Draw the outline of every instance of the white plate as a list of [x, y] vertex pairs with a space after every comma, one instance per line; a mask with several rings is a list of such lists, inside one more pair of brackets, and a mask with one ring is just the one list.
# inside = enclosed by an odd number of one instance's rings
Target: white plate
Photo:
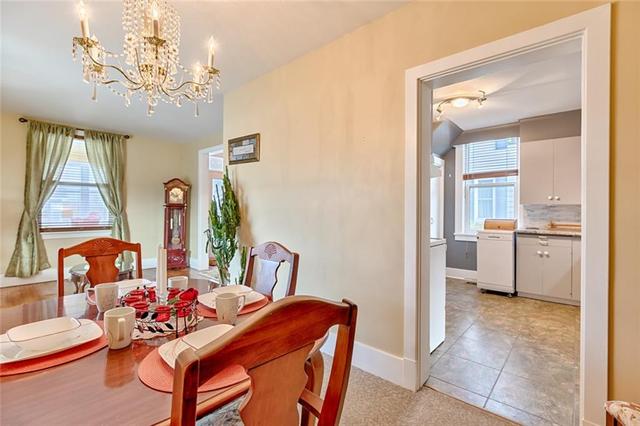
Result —
[[148, 288], [156, 287], [156, 283], [153, 282], [146, 279], [130, 279], [128, 280], [118, 281], [120, 297], [132, 290], [138, 288], [142, 289], [144, 285]]
[[189, 334], [161, 345], [158, 349], [159, 354], [169, 367], [174, 368], [176, 359], [181, 352], [186, 349], [189, 348], [196, 350], [202, 347], [220, 337], [232, 329], [233, 329], [233, 325], [224, 324], [220, 324], [203, 329]]
[[224, 286], [215, 288], [210, 292], [217, 294], [229, 293], [240, 294], [248, 294], [254, 290], [250, 287], [242, 285], [230, 285], [228, 286]]
[[22, 325], [9, 329], [6, 334], [8, 340], [23, 349], [40, 351], [55, 346], [60, 339], [65, 339], [66, 333], [79, 328], [81, 324], [77, 319], [70, 317], [59, 317]]
[[[216, 298], [219, 294], [230, 293], [234, 293], [242, 295], [245, 295], [245, 306], [264, 300], [267, 297], [259, 293], [250, 289], [248, 292], [242, 292], [232, 291], [226, 292], [224, 291], [216, 293], [215, 290], [209, 293], [203, 294], [198, 296], [198, 301], [205, 306], [211, 309], [215, 309], [216, 305], [215, 302]], [[243, 286], [230, 286], [233, 287], [245, 287]]]
[[[4, 364], [29, 359], [40, 357], [63, 351], [71, 348], [94, 340], [102, 336], [103, 332], [102, 328], [93, 321], [85, 319], [79, 319], [80, 326], [74, 329], [43, 337], [32, 339], [32, 342], [38, 340], [47, 339], [49, 345], [45, 348], [42, 344], [42, 349], [36, 350], [25, 349], [10, 340], [6, 334], [0, 335], [0, 364]], [[55, 340], [48, 339], [52, 336], [56, 336]]]

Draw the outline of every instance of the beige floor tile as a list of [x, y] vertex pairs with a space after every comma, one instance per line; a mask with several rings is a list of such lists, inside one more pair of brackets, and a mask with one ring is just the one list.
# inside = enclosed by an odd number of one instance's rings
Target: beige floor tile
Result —
[[573, 386], [577, 383], [579, 370], [577, 362], [566, 358], [547, 348], [526, 344], [519, 344], [513, 348], [505, 365], [503, 371], [512, 374], [527, 378], [534, 379], [547, 383], [547, 386], [555, 386], [560, 385], [569, 386]]
[[432, 376], [427, 381], [426, 386], [427, 386], [438, 391], [454, 397], [475, 406], [482, 408], [487, 401], [487, 397], [485, 397], [467, 390], [442, 381]]
[[573, 420], [574, 398], [572, 390], [562, 386], [549, 386], [549, 384], [525, 378], [502, 372], [489, 398], [527, 412], [560, 425], [571, 425]]
[[499, 415], [525, 426], [553, 426], [553, 423], [534, 415], [488, 398], [485, 409], [491, 412]]
[[512, 345], [499, 338], [494, 338], [490, 335], [483, 339], [478, 340], [466, 337], [463, 335], [453, 344], [447, 353], [453, 355], [472, 361], [476, 362], [485, 366], [500, 370], [504, 365], [510, 352]]
[[450, 355], [448, 353], [443, 355], [433, 366], [431, 370], [431, 376], [443, 381], [454, 385], [486, 397], [490, 394], [491, 390], [497, 379], [500, 372], [499, 370], [487, 367], [474, 362]]
[[487, 340], [491, 339], [495, 341], [500, 341], [511, 346], [516, 341], [518, 332], [510, 329], [503, 329], [491, 328], [481, 323], [477, 322], [467, 329], [463, 335], [464, 337], [476, 340]]

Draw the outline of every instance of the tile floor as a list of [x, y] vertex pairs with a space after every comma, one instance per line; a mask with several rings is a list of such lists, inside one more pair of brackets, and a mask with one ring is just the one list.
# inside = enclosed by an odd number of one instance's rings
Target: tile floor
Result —
[[475, 285], [461, 280], [447, 279], [446, 336], [444, 343], [431, 354], [432, 367], [427, 386], [525, 425], [577, 425], [579, 410], [579, 307], [545, 302], [519, 297], [510, 298], [497, 294], [480, 292]]

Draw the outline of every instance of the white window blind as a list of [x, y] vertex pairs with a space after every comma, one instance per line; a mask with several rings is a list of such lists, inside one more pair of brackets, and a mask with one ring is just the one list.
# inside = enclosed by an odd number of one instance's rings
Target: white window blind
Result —
[[97, 229], [110, 229], [112, 221], [112, 216], [107, 209], [98, 190], [98, 185], [104, 182], [96, 182], [87, 158], [84, 139], [74, 139], [69, 157], [62, 173], [58, 180], [58, 185], [49, 199], [45, 202], [40, 215], [40, 227], [42, 231], [92, 230]]
[[464, 180], [494, 177], [512, 176], [517, 175], [518, 161], [518, 138], [503, 139], [472, 143], [464, 145]]

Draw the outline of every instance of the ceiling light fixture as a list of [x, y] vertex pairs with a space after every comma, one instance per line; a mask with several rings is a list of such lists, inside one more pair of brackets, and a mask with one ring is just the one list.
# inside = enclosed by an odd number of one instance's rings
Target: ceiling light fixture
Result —
[[449, 104], [457, 108], [462, 108], [467, 106], [470, 102], [474, 101], [478, 103], [478, 108], [481, 108], [487, 99], [486, 93], [480, 89], [480, 95], [476, 96], [458, 96], [447, 98], [439, 102], [436, 109], [436, 120], [440, 122], [443, 112], [443, 107], [448, 104]]
[[[125, 105], [129, 107], [131, 98], [136, 94], [147, 104], [147, 115], [151, 116], [159, 100], [180, 107], [185, 99], [195, 104], [195, 117], [199, 115], [198, 102], [205, 100], [209, 103], [213, 103], [213, 88], [220, 88], [220, 71], [213, 67], [214, 57], [214, 38], [209, 39], [207, 65], [196, 64], [192, 72], [179, 63], [180, 33], [180, 18], [175, 8], [168, 4], [166, 0], [123, 0], [122, 24], [124, 31], [123, 53], [118, 54], [106, 50], [95, 35], [90, 33], [87, 9], [83, 1], [78, 4], [78, 12], [80, 19], [82, 36], [73, 38], [73, 59], [76, 60], [79, 47], [83, 69], [83, 81], [92, 84], [92, 99], [96, 100], [98, 84], [106, 86], [114, 93], [124, 98]], [[123, 87], [123, 92], [113, 88], [117, 84]], [[108, 58], [117, 64], [107, 64]]]

